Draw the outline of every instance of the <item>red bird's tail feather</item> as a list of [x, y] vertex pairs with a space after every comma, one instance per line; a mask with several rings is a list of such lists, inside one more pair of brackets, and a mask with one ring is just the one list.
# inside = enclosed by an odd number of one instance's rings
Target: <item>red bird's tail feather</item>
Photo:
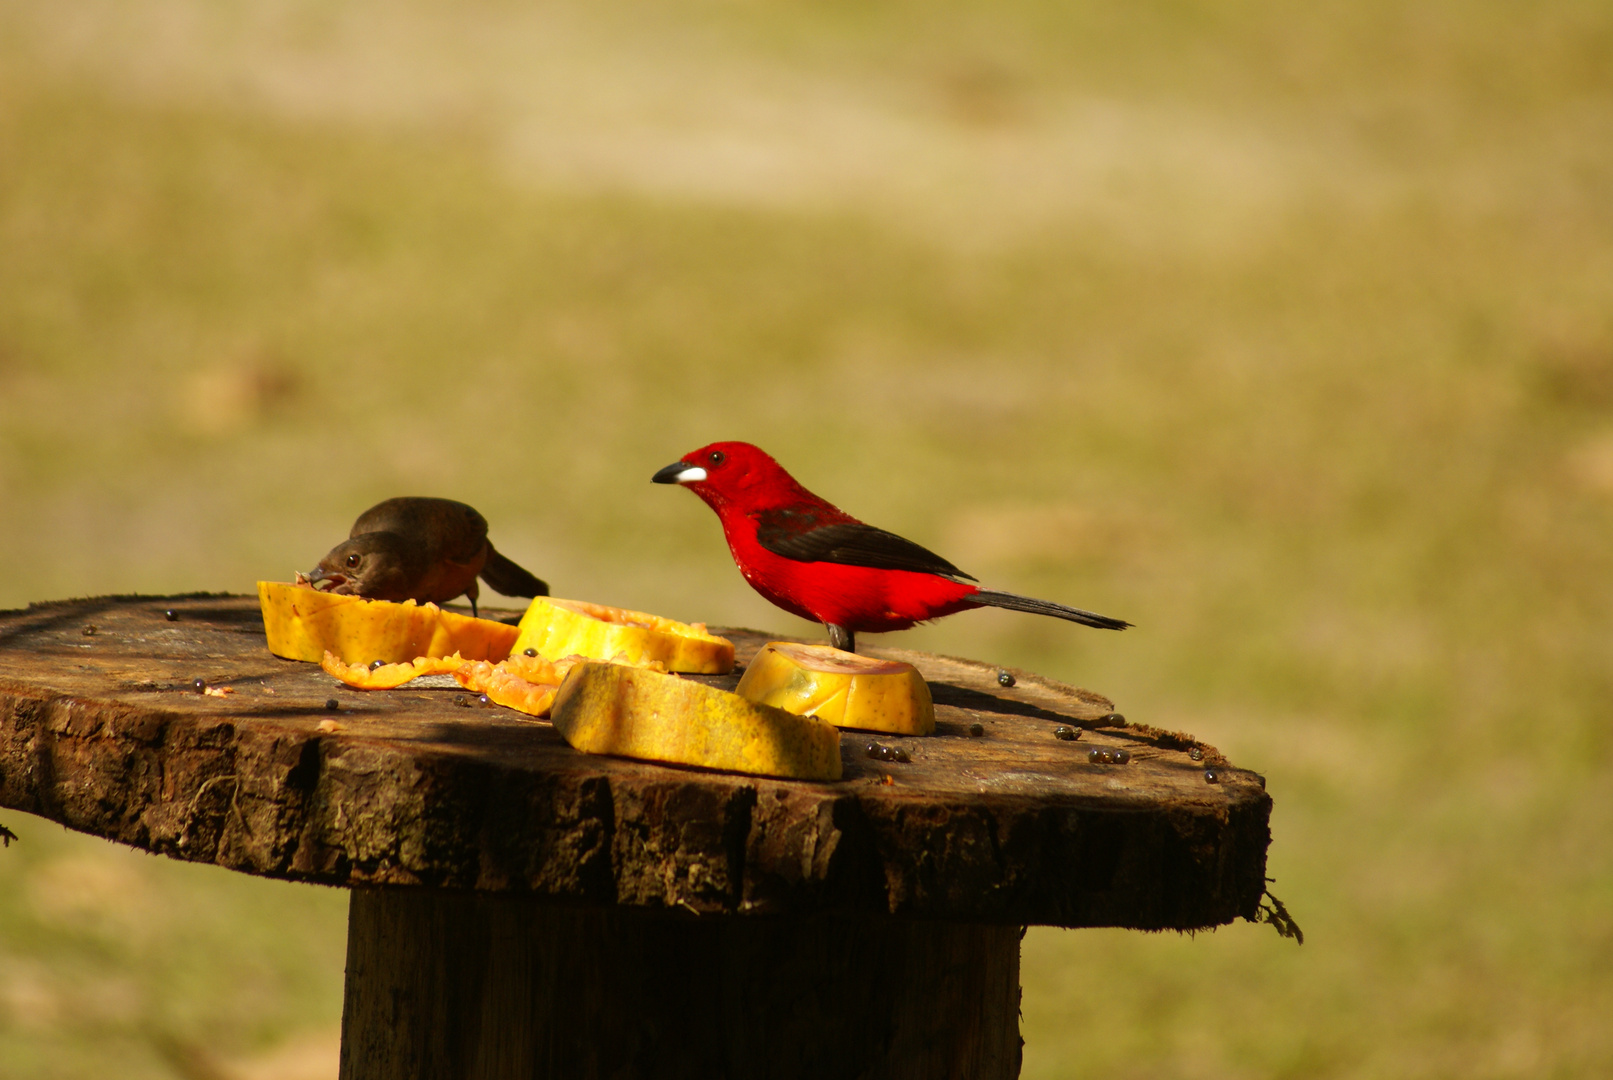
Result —
[[1000, 591], [981, 589], [970, 595], [968, 600], [982, 605], [1052, 616], [1076, 622], [1090, 627], [1114, 630], [1122, 630], [1133, 625], [1125, 621], [1051, 602]]

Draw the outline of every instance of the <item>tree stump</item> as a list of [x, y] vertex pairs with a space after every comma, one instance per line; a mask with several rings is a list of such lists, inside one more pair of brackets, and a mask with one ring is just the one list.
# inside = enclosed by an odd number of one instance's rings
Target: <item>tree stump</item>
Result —
[[[150, 851], [261, 875], [352, 888], [341, 1076], [350, 1080], [411, 1077], [1010, 1077], [1018, 1074], [1018, 937], [1026, 924], [1192, 930], [1255, 916], [1263, 893], [1270, 803], [1261, 779], [1188, 736], [1124, 722], [1103, 697], [1022, 671], [895, 649], [868, 651], [915, 663], [932, 686], [939, 730], [927, 739], [844, 733], [842, 781], [788, 781], [578, 754], [549, 725], [500, 708], [463, 707], [470, 695], [442, 689], [348, 690], [316, 668], [269, 655], [255, 597], [200, 595], [168, 598], [119, 597], [46, 604], [0, 615], [0, 804]], [[750, 630], [718, 630], [735, 641], [742, 666], [769, 637]], [[910, 764], [869, 757], [870, 743], [906, 748]], [[1128, 751], [1124, 765], [1091, 760], [1104, 749]], [[738, 674], [701, 680], [732, 689]]]

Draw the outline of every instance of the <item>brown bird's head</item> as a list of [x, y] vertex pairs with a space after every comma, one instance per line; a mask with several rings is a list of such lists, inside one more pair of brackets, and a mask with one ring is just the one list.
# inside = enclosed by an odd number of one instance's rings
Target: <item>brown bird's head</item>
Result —
[[308, 583], [316, 589], [343, 595], [357, 595], [372, 599], [399, 600], [408, 599], [413, 585], [420, 576], [418, 545], [411, 545], [398, 535], [387, 532], [371, 532], [352, 537], [332, 549], [306, 577]]

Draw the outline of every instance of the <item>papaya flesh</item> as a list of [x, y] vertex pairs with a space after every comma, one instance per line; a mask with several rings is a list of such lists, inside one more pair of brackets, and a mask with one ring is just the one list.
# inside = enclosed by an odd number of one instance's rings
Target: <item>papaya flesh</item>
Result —
[[553, 664], [545, 671], [518, 669], [507, 661], [496, 664], [484, 661], [466, 663], [453, 673], [455, 680], [468, 690], [485, 695], [494, 703], [536, 717], [544, 716], [551, 710], [560, 681], [559, 670]]
[[839, 727], [917, 736], [933, 734], [935, 727], [934, 706], [928, 686], [912, 664], [882, 660], [824, 646], [772, 641], [763, 647], [749, 664], [735, 691], [749, 700], [777, 707], [798, 715], [814, 717]]
[[838, 780], [842, 774], [838, 729], [824, 722], [746, 700], [739, 695], [671, 675], [612, 663], [582, 662], [572, 669], [559, 689], [552, 708], [552, 723], [569, 744], [581, 751], [761, 775], [806, 780]]
[[494, 703], [537, 717], [546, 715], [565, 673], [579, 661], [574, 659], [555, 663], [537, 657], [513, 656], [497, 663], [485, 660], [467, 661], [458, 655], [442, 658], [420, 657], [409, 663], [378, 664], [346, 664], [327, 651], [321, 663], [321, 668], [351, 688], [367, 690], [395, 689], [422, 675], [449, 674], [464, 688], [487, 696]]
[[571, 600], [542, 597], [534, 599], [520, 623], [519, 634], [510, 649], [517, 654], [531, 647], [541, 657], [557, 661], [573, 655], [636, 665], [660, 663], [669, 671], [696, 674], [727, 674], [734, 666], [734, 647], [727, 639], [708, 633], [703, 624], [687, 624], [646, 613]]
[[421, 675], [440, 674], [452, 674], [467, 663], [457, 652], [450, 657], [435, 658], [422, 656], [408, 662], [384, 663], [380, 665], [357, 663], [345, 663], [329, 651], [323, 654], [321, 662], [322, 669], [349, 687], [368, 690], [393, 689]]

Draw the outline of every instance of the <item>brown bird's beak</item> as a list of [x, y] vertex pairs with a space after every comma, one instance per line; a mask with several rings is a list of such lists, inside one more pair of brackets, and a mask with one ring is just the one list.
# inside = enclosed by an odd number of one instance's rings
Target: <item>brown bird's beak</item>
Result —
[[347, 583], [347, 579], [341, 574], [326, 571], [323, 567], [316, 567], [306, 575], [300, 575], [306, 584], [320, 591], [332, 591]]
[[708, 478], [705, 469], [691, 465], [683, 461], [677, 461], [659, 470], [652, 478], [652, 482], [664, 484], [684, 484], [700, 482]]

